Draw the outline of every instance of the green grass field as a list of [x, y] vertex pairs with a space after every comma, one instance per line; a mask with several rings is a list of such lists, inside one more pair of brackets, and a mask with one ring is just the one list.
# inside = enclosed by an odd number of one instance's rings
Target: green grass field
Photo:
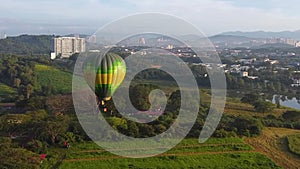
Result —
[[197, 139], [185, 139], [175, 147], [165, 153], [157, 156], [146, 158], [126, 158], [114, 155], [102, 149], [94, 143], [91, 142], [75, 145], [66, 151], [66, 156], [59, 168], [62, 169], [75, 169], [79, 168], [83, 169], [102, 168], [280, 168], [272, 161], [265, 156], [253, 151], [252, 147], [244, 143], [242, 139], [238, 138], [226, 138], [222, 139], [212, 138], [203, 144], [199, 144]]
[[90, 161], [63, 162], [60, 168], [63, 169], [74, 169], [78, 168], [82, 169], [105, 168], [121, 168], [119, 169], [128, 168], [170, 168], [174, 169], [179, 168], [222, 168], [226, 169], [247, 168], [259, 168], [264, 169], [279, 168], [270, 160], [264, 156], [260, 154], [256, 153], [237, 153], [235, 154], [210, 154], [204, 155], [182, 156], [171, 156], [155, 157], [136, 159], [130, 159], [126, 158], [122, 159], [114, 159]]
[[41, 86], [51, 86], [55, 94], [56, 93], [70, 93], [72, 89], [72, 74], [68, 72], [63, 71], [50, 66], [38, 64], [36, 64], [35, 67], [35, 71], [37, 78], [37, 79], [39, 86], [36, 87], [41, 90]]
[[[197, 140], [198, 139], [186, 139], [184, 140], [175, 147], [172, 149], [166, 152], [166, 154], [183, 153], [193, 153], [208, 152], [231, 151], [243, 151], [252, 150], [252, 148], [248, 145], [243, 143], [241, 139], [237, 138], [225, 138], [223, 139], [210, 139], [204, 144], [199, 144]], [[86, 143], [84, 144], [80, 144], [75, 146], [70, 149], [70, 153], [67, 154], [66, 158], [69, 159], [74, 159], [95, 158], [110, 157], [114, 156], [114, 155], [102, 149], [94, 143]], [[139, 151], [143, 152], [144, 150], [145, 149], [140, 150], [138, 149], [135, 151]], [[119, 151], [128, 151], [123, 149]]]
[[300, 134], [296, 134], [298, 135], [293, 135], [287, 136], [289, 150], [294, 153], [298, 155], [300, 155]]

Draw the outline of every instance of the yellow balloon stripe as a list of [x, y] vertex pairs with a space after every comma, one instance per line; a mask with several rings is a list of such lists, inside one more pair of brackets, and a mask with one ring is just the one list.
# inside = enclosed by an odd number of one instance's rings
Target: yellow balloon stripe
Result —
[[117, 73], [117, 77], [115, 76], [114, 78], [113, 74], [97, 74], [96, 76], [95, 83], [98, 84], [110, 84], [114, 86], [119, 86], [123, 80], [125, 76], [125, 72], [123, 71], [121, 71]]

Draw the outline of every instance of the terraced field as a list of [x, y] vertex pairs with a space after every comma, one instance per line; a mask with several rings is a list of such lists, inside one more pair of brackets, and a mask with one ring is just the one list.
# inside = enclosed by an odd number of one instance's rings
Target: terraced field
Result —
[[[220, 168], [281, 168], [274, 163], [274, 162], [263, 155], [254, 151], [254, 149], [239, 138], [230, 138], [218, 139], [212, 138], [203, 144], [199, 144], [196, 139], [185, 139], [175, 147], [165, 153], [153, 157], [145, 158], [126, 158], [112, 154], [102, 149], [93, 143], [80, 144], [68, 149], [66, 155], [59, 168], [63, 169], [90, 168], [146, 168]], [[127, 150], [119, 150], [123, 152]]]

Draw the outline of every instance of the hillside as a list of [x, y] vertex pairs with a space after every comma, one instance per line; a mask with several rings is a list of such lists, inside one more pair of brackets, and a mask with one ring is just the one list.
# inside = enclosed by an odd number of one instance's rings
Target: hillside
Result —
[[239, 31], [225, 32], [221, 34], [224, 35], [228, 35], [241, 36], [245, 36], [251, 38], [270, 38], [274, 37], [283, 38], [292, 38], [298, 40], [300, 40], [300, 30], [296, 31], [290, 31], [272, 32], [262, 31], [244, 32]]
[[247, 42], [253, 39], [251, 38], [250, 38], [243, 36], [227, 35], [217, 35], [209, 37], [210, 40], [214, 42]]
[[39, 86], [36, 86], [36, 88], [42, 90], [40, 89], [46, 88], [54, 93], [70, 93], [72, 89], [72, 74], [68, 72], [66, 72], [50, 66], [40, 64], [36, 64], [38, 65], [35, 65], [35, 70]]
[[5, 39], [0, 39], [0, 53], [11, 54], [16, 54], [25, 55], [27, 54], [32, 55], [30, 54], [36, 55], [45, 54], [49, 55], [50, 51], [54, 50], [53, 49], [53, 36], [51, 35], [20, 35], [22, 36], [12, 37], [8, 37]]
[[284, 49], [288, 48], [286, 49], [294, 48], [294, 46], [286, 44], [280, 43], [277, 43], [273, 44], [264, 44], [259, 46], [253, 47], [257, 49], [264, 48], [278, 48]]

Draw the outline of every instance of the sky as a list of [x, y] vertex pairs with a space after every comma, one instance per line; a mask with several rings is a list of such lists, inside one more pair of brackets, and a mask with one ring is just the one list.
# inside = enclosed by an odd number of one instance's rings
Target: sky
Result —
[[299, 10], [300, 4], [299, 0], [199, 0], [0, 0], [0, 34], [14, 35], [27, 34], [52, 34], [61, 35], [74, 33], [79, 34], [92, 34], [97, 31], [100, 27], [112, 21], [129, 15], [146, 12], [156, 12], [174, 15], [179, 17], [193, 24], [202, 31], [205, 35], [213, 35], [224, 32], [231, 31], [256, 31], [260, 30], [267, 31], [293, 31], [300, 30], [300, 14]]

